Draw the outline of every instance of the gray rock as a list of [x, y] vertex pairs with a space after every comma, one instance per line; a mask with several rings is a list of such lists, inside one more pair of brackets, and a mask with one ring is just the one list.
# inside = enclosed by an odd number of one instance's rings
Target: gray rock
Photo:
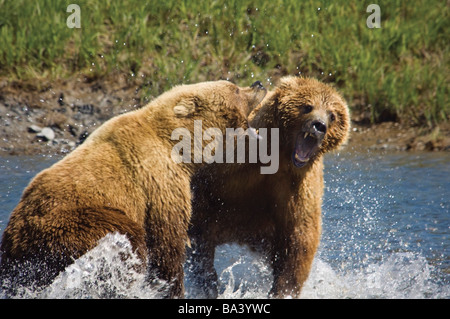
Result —
[[47, 141], [52, 141], [55, 137], [55, 133], [51, 128], [47, 127], [46, 127], [42, 129], [40, 133], [37, 134], [37, 138], [38, 137], [42, 138]]
[[40, 126], [36, 125], [32, 125], [28, 127], [28, 131], [31, 133], [39, 133], [43, 130], [42, 129]]

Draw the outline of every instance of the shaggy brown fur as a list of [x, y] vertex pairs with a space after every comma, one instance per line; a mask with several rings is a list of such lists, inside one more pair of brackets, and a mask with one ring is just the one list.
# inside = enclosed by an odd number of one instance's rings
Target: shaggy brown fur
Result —
[[193, 126], [194, 120], [202, 120], [203, 130], [213, 126], [225, 132], [225, 128], [247, 127], [247, 116], [256, 105], [261, 102], [266, 93], [260, 84], [247, 88], [240, 88], [228, 81], [216, 81], [175, 87], [141, 109], [115, 117], [98, 128], [83, 144], [62, 160], [37, 175], [25, 190], [19, 204], [12, 213], [9, 223], [4, 232], [1, 247], [1, 265], [0, 272], [3, 283], [10, 292], [14, 289], [13, 284], [42, 286], [50, 283], [57, 274], [76, 259], [97, 245], [99, 239], [111, 232], [118, 232], [127, 235], [137, 253], [148, 267], [150, 280], [156, 277], [172, 284], [167, 297], [183, 297], [183, 266], [188, 225], [191, 212], [191, 200], [190, 181], [199, 164], [176, 164], [171, 157], [171, 150], [178, 141], [171, 140], [172, 131], [177, 128], [186, 128], [194, 134]]
[[194, 280], [210, 297], [217, 296], [217, 276], [213, 266], [215, 246], [233, 241], [248, 246], [266, 254], [273, 267], [274, 281], [271, 293], [276, 297], [291, 296], [298, 296], [307, 277], [319, 242], [321, 231], [321, 199], [323, 195], [323, 154], [337, 148], [346, 140], [350, 126], [349, 112], [345, 101], [333, 88], [313, 79], [293, 77], [285, 77], [274, 91], [268, 93], [262, 103], [252, 114], [250, 125], [256, 129], [265, 128], [279, 128], [279, 170], [274, 174], [260, 174], [261, 163], [227, 164], [215, 164], [203, 167], [193, 179], [193, 211], [190, 230], [191, 242], [193, 246], [192, 260], [196, 266]]

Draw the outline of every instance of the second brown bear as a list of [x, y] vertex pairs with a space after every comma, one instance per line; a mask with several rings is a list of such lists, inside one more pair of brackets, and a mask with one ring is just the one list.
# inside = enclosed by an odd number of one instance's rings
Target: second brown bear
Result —
[[[333, 88], [314, 79], [294, 77], [285, 77], [274, 91], [269, 92], [263, 102], [252, 114], [253, 118], [250, 123], [256, 133], [264, 128], [279, 130], [279, 148], [275, 150], [279, 158], [279, 166], [274, 174], [261, 174], [262, 163], [248, 161], [241, 164], [212, 164], [202, 168], [193, 178], [193, 211], [190, 232], [193, 251], [192, 258], [194, 266], [194, 283], [209, 297], [217, 297], [217, 275], [214, 269], [214, 257], [215, 247], [221, 244], [232, 242], [246, 245], [265, 254], [273, 267], [274, 282], [271, 294], [276, 297], [299, 296], [302, 287], [308, 276], [321, 234], [321, 207], [323, 192], [323, 155], [327, 152], [337, 149], [347, 138], [350, 126], [349, 112], [345, 101]], [[273, 148], [269, 145], [274, 142], [275, 135], [266, 135], [269, 150]]]

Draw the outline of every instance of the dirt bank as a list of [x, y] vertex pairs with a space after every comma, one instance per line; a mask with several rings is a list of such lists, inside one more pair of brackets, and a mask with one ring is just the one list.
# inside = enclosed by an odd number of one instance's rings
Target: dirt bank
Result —
[[[111, 79], [89, 79], [82, 76], [68, 80], [43, 83], [30, 82], [26, 83], [10, 82], [6, 80], [0, 80], [0, 155], [20, 155], [65, 153], [69, 152], [82, 142], [87, 135], [104, 122], [114, 116], [140, 107], [148, 102], [148, 98], [142, 98], [142, 84], [137, 81], [132, 81], [124, 75], [118, 75]], [[450, 127], [446, 125], [434, 128], [409, 127], [399, 123], [387, 122], [373, 125], [365, 124], [365, 120], [355, 115], [349, 146], [353, 149], [368, 149], [392, 151], [450, 151]]]

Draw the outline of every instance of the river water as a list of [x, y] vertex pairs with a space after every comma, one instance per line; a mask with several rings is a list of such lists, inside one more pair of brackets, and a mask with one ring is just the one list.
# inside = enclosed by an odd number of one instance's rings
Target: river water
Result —
[[[323, 206], [323, 231], [321, 243], [308, 280], [302, 292], [302, 298], [450, 298], [450, 153], [406, 153], [350, 152], [326, 156], [325, 191]], [[47, 290], [39, 293], [27, 292], [24, 297], [37, 298], [102, 298], [109, 297], [132, 298], [158, 298], [158, 292], [142, 288], [140, 274], [129, 274], [129, 268], [120, 262], [120, 252], [129, 249], [129, 244], [123, 236], [112, 234], [103, 239], [98, 246], [66, 269]], [[261, 256], [253, 254], [244, 247], [231, 244], [218, 247], [216, 251], [215, 266], [220, 279], [219, 298], [267, 298], [272, 279], [270, 267]], [[18, 202], [24, 188], [35, 174], [58, 160], [59, 156], [12, 156], [0, 158], [0, 234], [5, 229], [10, 213]], [[190, 264], [188, 260], [185, 265], [186, 279], [186, 298], [194, 298], [195, 293], [190, 281]], [[132, 276], [134, 280], [130, 281], [126, 276]], [[105, 270], [109, 275], [105, 279]]]

